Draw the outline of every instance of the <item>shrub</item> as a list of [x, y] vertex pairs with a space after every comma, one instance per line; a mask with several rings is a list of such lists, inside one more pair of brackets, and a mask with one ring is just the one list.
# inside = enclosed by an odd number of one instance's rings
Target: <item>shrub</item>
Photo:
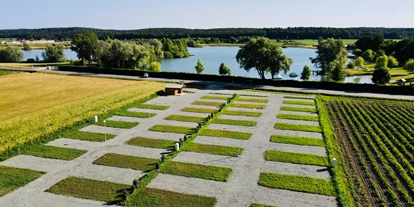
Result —
[[375, 69], [384, 68], [386, 69], [388, 66], [388, 57], [385, 55], [380, 56], [378, 57], [376, 62]]
[[347, 68], [351, 69], [355, 69], [355, 63], [354, 62], [350, 62], [347, 64]]
[[219, 74], [222, 75], [231, 75], [231, 71], [229, 67], [228, 67], [223, 63], [221, 63], [219, 70]]
[[372, 61], [374, 60], [375, 54], [373, 51], [374, 50], [368, 49], [367, 51], [363, 52], [361, 56], [366, 60], [368, 61]]
[[399, 64], [399, 63], [396, 58], [392, 56], [388, 56], [388, 68], [393, 68], [398, 66]]
[[364, 67], [364, 61], [365, 61], [363, 57], [359, 56], [361, 57], [356, 58], [355, 61], [355, 66], [363, 68], [361, 67]]
[[384, 68], [378, 68], [373, 72], [373, 76], [372, 79], [373, 83], [377, 85], [378, 84], [386, 84], [390, 82], [391, 77], [388, 70]]
[[161, 70], [161, 64], [158, 62], [153, 62], [152, 61], [150, 70], [154, 72], [160, 72]]
[[36, 62], [35, 59], [31, 58], [29, 58], [25, 61], [28, 63], [35, 63]]
[[414, 59], [410, 59], [404, 66], [404, 69], [411, 73], [414, 72]]
[[309, 80], [310, 78], [311, 72], [311, 68], [310, 70], [309, 66], [305, 65], [301, 74], [301, 79], [304, 80]]

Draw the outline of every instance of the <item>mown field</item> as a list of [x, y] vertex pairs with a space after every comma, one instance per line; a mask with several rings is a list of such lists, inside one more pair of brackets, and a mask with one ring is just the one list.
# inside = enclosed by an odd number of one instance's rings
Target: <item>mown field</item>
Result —
[[0, 154], [15, 147], [31, 142], [37, 142], [41, 138], [50, 135], [75, 124], [90, 119], [95, 115], [105, 114], [110, 111], [117, 110], [139, 100], [148, 98], [164, 87], [164, 83], [141, 81], [133, 81], [60, 75], [19, 73], [0, 77], [0, 121]]
[[335, 136], [334, 136], [338, 145], [338, 150], [342, 156], [347, 183], [347, 187], [350, 192], [349, 202], [356, 206], [414, 206], [414, 116], [414, 103], [412, 102], [377, 100], [373, 99], [363, 99], [331, 97], [323, 97], [322, 101], [327, 108]]

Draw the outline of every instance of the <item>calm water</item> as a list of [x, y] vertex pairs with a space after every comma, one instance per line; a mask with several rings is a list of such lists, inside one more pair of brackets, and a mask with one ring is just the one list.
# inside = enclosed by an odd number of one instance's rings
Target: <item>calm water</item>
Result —
[[[237, 76], [259, 78], [257, 72], [253, 69], [248, 72], [240, 68], [240, 66], [237, 62], [235, 57], [240, 47], [207, 47], [205, 48], [189, 48], [189, 51], [192, 56], [186, 58], [161, 60], [161, 70], [163, 71], [195, 73], [195, 67], [198, 58], [202, 61], [206, 69], [203, 72], [203, 74], [218, 74], [218, 70], [221, 63], [224, 62], [232, 71], [232, 76]], [[288, 75], [293, 72], [294, 72], [300, 76], [304, 66], [307, 65], [313, 70], [317, 70], [310, 61], [310, 57], [314, 58], [316, 54], [314, 49], [294, 48], [284, 48], [283, 50], [284, 54], [293, 59], [294, 62], [291, 67], [290, 71], [286, 74], [282, 72], [279, 74], [285, 79], [292, 79]], [[345, 82], [362, 83], [372, 83], [371, 76], [355, 76], [345, 78]], [[25, 59], [39, 57], [42, 61], [42, 52], [45, 50], [32, 50], [30, 51], [24, 51]], [[69, 49], [65, 49], [66, 59], [71, 60], [77, 60], [77, 54]], [[311, 75], [310, 79], [318, 81], [322, 80], [322, 76]], [[266, 78], [271, 78], [269, 73]], [[294, 78], [299, 80], [300, 77]]]

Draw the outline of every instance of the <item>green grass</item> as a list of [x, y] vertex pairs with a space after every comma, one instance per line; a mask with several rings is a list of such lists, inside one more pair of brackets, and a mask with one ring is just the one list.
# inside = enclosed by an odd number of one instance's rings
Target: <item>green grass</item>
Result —
[[23, 186], [40, 177], [44, 173], [40, 172], [27, 169], [16, 168], [12, 167], [0, 166], [0, 197], [9, 193]]
[[[105, 141], [105, 134], [89, 132], [77, 131], [65, 135], [64, 137], [69, 138], [82, 140], [87, 141], [100, 142]], [[117, 135], [110, 134], [106, 134], [106, 139], [108, 140], [113, 138]]]
[[21, 154], [30, 155], [39, 157], [55, 159], [68, 160], [72, 160], [86, 153], [88, 151], [84, 150], [72, 149], [52, 146], [40, 145], [36, 145], [31, 147], [30, 147], [21, 152]]
[[265, 105], [259, 104], [244, 104], [232, 103], [228, 106], [232, 107], [241, 108], [257, 109], [264, 109], [265, 107]]
[[140, 112], [124, 111], [117, 111], [119, 112], [115, 112], [115, 115], [130, 117], [144, 118], [148, 118], [153, 117], [157, 114], [153, 113], [145, 112]]
[[195, 108], [187, 107], [180, 110], [186, 112], [201, 113], [208, 113], [208, 114], [217, 112], [217, 109], [211, 109], [199, 108]]
[[196, 101], [191, 104], [195, 105], [199, 105], [214, 106], [220, 106], [224, 104], [223, 102], [217, 102], [201, 101]]
[[99, 158], [93, 162], [93, 164], [123, 168], [127, 168], [136, 170], [147, 171], [155, 169], [155, 164], [159, 162], [159, 160], [157, 159], [148, 158], [131, 156], [112, 153], [108, 153]]
[[241, 98], [239, 97], [234, 100], [236, 101], [240, 101], [251, 102], [264, 103], [268, 103], [268, 99], [251, 98]]
[[240, 132], [228, 131], [224, 130], [220, 130], [204, 129], [199, 135], [207, 136], [220, 137], [238, 139], [247, 140], [253, 135], [250, 133]]
[[[295, 42], [307, 45], [317, 45], [318, 43], [318, 39], [303, 39], [299, 40], [294, 40], [294, 42]], [[356, 44], [354, 43], [358, 40], [356, 39], [341, 39], [344, 43], [345, 45], [350, 44]]]
[[140, 137], [135, 137], [126, 142], [126, 143], [130, 145], [137, 146], [152, 148], [167, 149], [174, 146], [176, 142], [174, 141], [169, 140], [155, 139]]
[[171, 120], [187, 122], [192, 122], [201, 123], [206, 121], [206, 118], [200, 117], [187, 116], [179, 115], [171, 115], [165, 118], [167, 120]]
[[282, 119], [298, 120], [311, 121], [319, 121], [319, 117], [317, 116], [298, 115], [292, 114], [279, 114], [278, 113], [277, 118]]
[[315, 113], [318, 111], [314, 108], [308, 108], [292, 107], [282, 106], [280, 109], [280, 110], [285, 111], [290, 111], [305, 112]]
[[133, 105], [134, 108], [148, 109], [157, 110], [165, 110], [169, 108], [170, 106], [157, 105], [153, 104], [148, 104], [138, 103]]
[[276, 206], [270, 205], [266, 205], [255, 203], [250, 206], [251, 207], [278, 207]]
[[13, 73], [15, 72], [3, 70], [0, 70], [0, 76], [8, 75]]
[[294, 124], [276, 123], [274, 127], [274, 128], [282, 130], [290, 130], [297, 131], [314, 132], [322, 132], [322, 129], [318, 126], [304, 125]]
[[264, 172], [266, 173], [261, 173], [258, 184], [267, 187], [282, 189], [295, 191], [308, 193], [325, 195], [330, 196], [335, 196], [335, 190], [332, 184], [329, 180], [319, 179], [310, 177], [300, 176], [281, 174], [270, 173]]
[[136, 122], [130, 122], [120, 121], [106, 120], [106, 123], [105, 123], [102, 121], [93, 123], [96, 125], [101, 126], [103, 126], [116, 128], [120, 128], [129, 129], [135, 127], [140, 123]]
[[308, 97], [296, 96], [284, 96], [284, 98], [289, 99], [305, 99], [310, 100], [314, 100], [316, 99], [312, 97]]
[[240, 116], [248, 116], [255, 117], [259, 117], [263, 114], [260, 112], [254, 112], [238, 111], [226, 110], [221, 113], [223, 114], [229, 115]]
[[192, 134], [194, 133], [194, 129], [189, 127], [174, 126], [166, 125], [155, 125], [149, 129], [150, 131], [165, 132], [173, 133], [186, 134]]
[[78, 198], [94, 200], [109, 202], [117, 202], [122, 201], [120, 194], [125, 190], [131, 189], [130, 185], [121, 184], [104, 181], [100, 181], [83, 178], [75, 177], [69, 177], [59, 182], [46, 191], [47, 192], [62, 195], [70, 196]]
[[329, 165], [327, 157], [314, 155], [298, 153], [287, 152], [279, 151], [274, 151], [270, 150], [265, 152], [265, 159], [269, 161], [274, 161], [291, 163], [298, 164], [312, 165], [321, 166], [327, 166]]
[[271, 142], [289, 144], [299, 145], [310, 146], [317, 146], [324, 147], [325, 145], [323, 140], [321, 139], [309, 138], [305, 137], [289, 136], [272, 135], [270, 140]]
[[190, 143], [189, 145], [183, 146], [182, 150], [183, 149], [185, 151], [189, 151], [193, 152], [210, 154], [219, 155], [236, 157], [243, 152], [243, 148], [224, 146], [213, 145], [194, 143]]
[[217, 181], [226, 182], [229, 176], [232, 171], [231, 168], [212, 166], [187, 163], [176, 162], [170, 161], [159, 171], [162, 173], [183, 176], [187, 177], [191, 177]]
[[214, 207], [217, 202], [217, 199], [212, 197], [208, 197], [196, 195], [191, 195], [156, 189], [144, 188], [135, 191], [126, 201], [126, 205], [130, 206], [155, 207], [183, 207], [187, 206], [196, 207]]
[[200, 98], [202, 99], [206, 99], [221, 100], [228, 100], [228, 99], [232, 97], [230, 96], [204, 96]]
[[300, 105], [315, 106], [315, 103], [314, 102], [304, 101], [289, 100], [285, 100], [284, 99], [283, 104], [287, 104]]
[[258, 122], [246, 120], [239, 120], [225, 119], [215, 118], [212, 122], [212, 123], [219, 124], [229, 125], [246, 126], [256, 126]]

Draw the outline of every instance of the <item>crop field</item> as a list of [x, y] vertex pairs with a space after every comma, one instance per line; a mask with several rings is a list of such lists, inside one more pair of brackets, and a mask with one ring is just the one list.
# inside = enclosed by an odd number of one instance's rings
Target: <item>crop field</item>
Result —
[[322, 100], [327, 107], [331, 121], [340, 151], [345, 164], [344, 168], [349, 179], [348, 183], [352, 201], [355, 206], [414, 206], [413, 200], [414, 196], [414, 123], [414, 103], [412, 102], [359, 99], [325, 97]]

